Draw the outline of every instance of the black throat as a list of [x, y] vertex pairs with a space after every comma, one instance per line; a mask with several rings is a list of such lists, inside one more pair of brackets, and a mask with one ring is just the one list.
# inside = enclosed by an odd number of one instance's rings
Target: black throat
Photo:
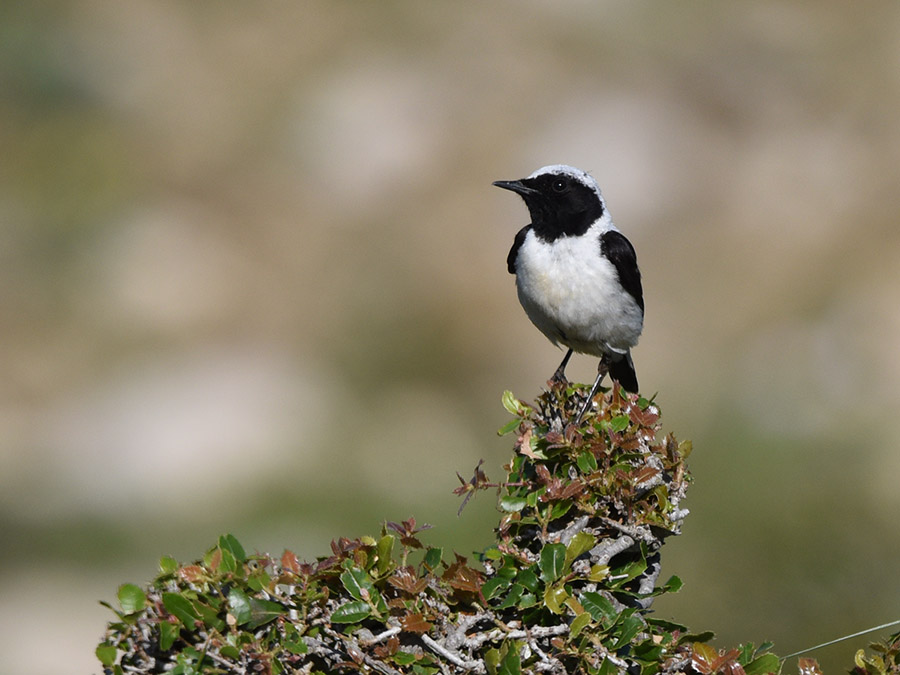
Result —
[[563, 214], [551, 212], [536, 212], [529, 206], [532, 217], [532, 227], [537, 237], [544, 241], [550, 243], [562, 237], [575, 236], [580, 236], [586, 233], [591, 226], [603, 213], [602, 207], [595, 211], [586, 211], [578, 213], [571, 213]]
[[[579, 181], [565, 177], [563, 182], [559, 175], [545, 174], [521, 181], [531, 191], [521, 194], [531, 214], [531, 224], [537, 237], [547, 242], [552, 242], [561, 237], [583, 235], [604, 213], [604, 207], [600, 198], [592, 188]], [[554, 184], [559, 187], [562, 182], [563, 190], [554, 189]]]

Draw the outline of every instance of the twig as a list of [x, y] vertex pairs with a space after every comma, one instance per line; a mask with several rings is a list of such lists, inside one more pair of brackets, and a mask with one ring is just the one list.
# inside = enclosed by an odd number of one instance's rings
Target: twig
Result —
[[781, 658], [782, 662], [790, 658], [834, 644], [849, 639], [857, 637], [873, 632], [898, 625], [900, 625], [900, 620], [896, 620], [849, 635], [844, 636], [809, 648], [804, 649]]
[[468, 630], [483, 620], [488, 620], [491, 618], [488, 613], [480, 612], [472, 615], [459, 615], [453, 631], [447, 635], [444, 641], [450, 649], [457, 649], [465, 643]]
[[474, 670], [477, 672], [484, 672], [484, 663], [480, 660], [475, 660], [467, 661], [457, 654], [447, 649], [426, 634], [421, 635], [422, 642], [432, 650], [455, 665], [466, 670]]
[[364, 662], [371, 667], [387, 675], [403, 675], [399, 671], [392, 668], [383, 662], [367, 654], [363, 653]]
[[597, 650], [605, 659], [609, 661], [623, 672], [629, 668], [628, 662], [614, 655], [605, 647], [601, 643], [596, 645]]
[[585, 515], [578, 518], [559, 533], [559, 542], [565, 545], [568, 545], [574, 536], [583, 530], [587, 525], [589, 521], [589, 517]]
[[601, 521], [605, 524], [638, 540], [644, 541], [649, 544], [658, 542], [657, 538], [653, 536], [645, 526], [634, 526], [626, 525], [610, 518], [601, 517]]
[[605, 565], [616, 555], [634, 546], [635, 540], [631, 537], [624, 534], [613, 540], [606, 539], [589, 551], [591, 558], [597, 564]]
[[397, 626], [394, 627], [386, 630], [379, 634], [364, 642], [365, 645], [373, 645], [383, 641], [401, 632], [403, 627]]
[[560, 635], [566, 633], [569, 629], [569, 624], [560, 624], [560, 625], [545, 627], [540, 626], [525, 630], [518, 629], [510, 630], [495, 629], [491, 631], [477, 634], [469, 637], [466, 641], [466, 645], [472, 649], [476, 649], [486, 642], [497, 640], [502, 638], [509, 639], [520, 639], [528, 637], [543, 637]]
[[204, 657], [208, 657], [220, 665], [225, 667], [228, 673], [229, 672], [242, 674], [246, 672], [245, 668], [238, 665], [231, 661], [227, 660], [215, 653], [208, 651], [204, 653]]
[[638, 594], [646, 597], [636, 599], [637, 604], [644, 609], [649, 609], [654, 599], [652, 595], [657, 580], [661, 572], [660, 557], [658, 553], [649, 560], [647, 569], [642, 576], [638, 588]]

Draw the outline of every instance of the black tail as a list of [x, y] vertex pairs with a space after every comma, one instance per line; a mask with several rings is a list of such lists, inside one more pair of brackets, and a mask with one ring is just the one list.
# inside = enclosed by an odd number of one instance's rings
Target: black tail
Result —
[[612, 379], [616, 380], [627, 391], [633, 393], [638, 393], [638, 383], [630, 351], [621, 358], [615, 361], [610, 361], [609, 366], [609, 373]]

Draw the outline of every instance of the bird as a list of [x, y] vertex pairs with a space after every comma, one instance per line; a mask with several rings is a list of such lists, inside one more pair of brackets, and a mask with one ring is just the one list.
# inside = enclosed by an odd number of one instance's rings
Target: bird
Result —
[[577, 427], [590, 407], [607, 372], [628, 392], [638, 393], [638, 384], [631, 353], [643, 330], [644, 306], [641, 276], [634, 247], [613, 223], [597, 182], [590, 174], [571, 166], [558, 164], [542, 167], [524, 179], [492, 182], [494, 186], [515, 192], [522, 197], [530, 213], [531, 222], [516, 234], [507, 259], [508, 272], [515, 275], [518, 299], [530, 320], [554, 345], [567, 347], [567, 352], [551, 380], [565, 382], [565, 368], [574, 352], [600, 357], [597, 378], [575, 421]]

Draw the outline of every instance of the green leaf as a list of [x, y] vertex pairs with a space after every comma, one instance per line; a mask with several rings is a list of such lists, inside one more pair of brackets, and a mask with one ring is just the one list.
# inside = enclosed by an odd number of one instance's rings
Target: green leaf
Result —
[[175, 573], [178, 568], [178, 562], [173, 557], [167, 556], [161, 556], [159, 563], [159, 570], [161, 575], [170, 575]]
[[96, 656], [103, 666], [110, 667], [115, 663], [117, 653], [117, 649], [114, 645], [104, 644], [99, 644], [95, 650], [95, 654]]
[[512, 512], [520, 512], [527, 504], [526, 499], [521, 497], [511, 496], [504, 496], [499, 501], [499, 505], [502, 511], [513, 513]]
[[386, 533], [378, 542], [376, 546], [376, 550], [378, 558], [376, 565], [376, 570], [379, 576], [383, 576], [389, 572], [393, 566], [392, 554], [395, 541], [395, 536]]
[[523, 409], [523, 405], [509, 390], [505, 390], [502, 395], [501, 399], [503, 407], [511, 414], [518, 416], [520, 415]]
[[180, 621], [186, 628], [191, 629], [195, 628], [195, 621], [199, 620], [199, 616], [189, 600], [179, 593], [169, 592], [164, 592], [162, 595], [163, 604], [166, 610]]
[[596, 543], [595, 536], [581, 530], [573, 537], [566, 548], [565, 563], [566, 570], [570, 567], [573, 561], [593, 548]]
[[626, 617], [621, 623], [619, 627], [619, 638], [613, 646], [613, 649], [617, 650], [628, 644], [641, 630], [644, 626], [644, 623], [638, 615], [633, 614]]
[[484, 660], [486, 668], [488, 671], [489, 675], [496, 675], [501, 661], [500, 651], [496, 648], [492, 648], [485, 653]]
[[592, 614], [585, 612], [575, 617], [575, 618], [570, 625], [570, 631], [569, 633], [570, 639], [576, 638], [581, 631], [592, 622]]
[[496, 572], [497, 575], [505, 579], [510, 580], [514, 579], [518, 573], [518, 561], [510, 556], [506, 556], [503, 566]]
[[565, 515], [570, 509], [572, 505], [572, 501], [570, 499], [554, 503], [550, 515], [550, 520], [555, 520]]
[[687, 627], [681, 624], [668, 620], [647, 616], [645, 619], [647, 623], [669, 633], [673, 633], [676, 631], [683, 633], [687, 631]]
[[521, 423], [521, 419], [515, 418], [500, 428], [497, 432], [498, 436], [504, 436], [517, 430]]
[[511, 585], [505, 599], [496, 607], [499, 609], [504, 609], [515, 606], [521, 599], [524, 593], [524, 588], [520, 583], [516, 583]]
[[350, 568], [342, 573], [340, 576], [341, 581], [345, 589], [357, 600], [369, 600], [374, 594], [375, 590], [374, 585], [367, 572], [356, 568]]
[[224, 645], [219, 648], [219, 652], [221, 656], [235, 660], [240, 659], [241, 655], [241, 650], [237, 646], [231, 645]]
[[343, 604], [334, 611], [331, 616], [332, 623], [356, 623], [365, 619], [371, 614], [371, 608], [369, 604], [363, 601], [352, 601]]
[[612, 577], [610, 586], [619, 587], [644, 573], [647, 568], [646, 558], [647, 552], [646, 544], [641, 543], [640, 551], [641, 557], [636, 560], [632, 560], [619, 567], [612, 570], [610, 576]]
[[518, 646], [515, 642], [508, 645], [508, 649], [506, 655], [501, 662], [497, 671], [497, 675], [521, 675], [521, 666]]
[[146, 604], [146, 596], [143, 590], [139, 587], [133, 584], [124, 584], [118, 588], [117, 596], [120, 606], [125, 614], [131, 614], [142, 610]]
[[753, 655], [754, 657], [759, 656], [770, 650], [774, 646], [774, 642], [768, 641], [764, 641], [766, 642], [761, 643], [755, 651]]
[[398, 651], [392, 658], [396, 664], [401, 666], [413, 664], [417, 659], [415, 654], [410, 652], [402, 651]]
[[232, 554], [235, 560], [242, 563], [246, 560], [246, 554], [242, 546], [234, 536], [230, 534], [226, 534], [219, 537], [218, 544], [219, 548]]
[[704, 643], [710, 641], [715, 637], [715, 633], [712, 631], [704, 631], [699, 633], [685, 633], [679, 636], [678, 643], [680, 645], [688, 643]]
[[290, 641], [286, 641], [284, 647], [289, 651], [294, 654], [300, 655], [308, 653], [308, 646], [305, 641], [301, 638]]
[[280, 604], [276, 602], [254, 598], [250, 598], [250, 604], [251, 618], [247, 625], [248, 628], [252, 630], [273, 620], [285, 614], [285, 608]]
[[428, 548], [424, 557], [424, 563], [427, 568], [432, 571], [436, 570], [442, 562], [442, 548]]
[[593, 453], [589, 451], [585, 451], [579, 455], [576, 461], [579, 468], [582, 473], [588, 474], [596, 471], [598, 467], [596, 459]]
[[599, 582], [605, 579], [609, 574], [609, 567], [606, 565], [600, 565], [598, 564], [591, 567], [588, 577], [589, 580], [595, 582]]
[[559, 584], [552, 586], [548, 586], [544, 594], [544, 604], [549, 610], [555, 614], [563, 614], [565, 610], [564, 602], [568, 598], [568, 594], [563, 584]]
[[628, 426], [630, 421], [628, 415], [619, 415], [612, 418], [609, 425], [610, 430], [614, 432], [621, 432], [625, 430]]
[[651, 640], [645, 640], [634, 645], [634, 654], [637, 659], [645, 663], [650, 662], [658, 662], [661, 656], [665, 651], [665, 647], [661, 644], [656, 644]]
[[539, 591], [540, 583], [532, 565], [532, 566], [519, 572], [517, 578], [518, 583], [522, 584], [525, 588], [533, 592]]
[[673, 575], [673, 576], [669, 578], [663, 586], [662, 589], [664, 592], [675, 593], [681, 589], [683, 585], [683, 581], [677, 576]]
[[510, 580], [499, 576], [495, 576], [484, 583], [481, 590], [484, 598], [490, 600], [500, 590], [509, 586]]
[[247, 585], [253, 590], [258, 592], [268, 588], [271, 581], [270, 577], [264, 568], [259, 568], [252, 573], [247, 580]]
[[226, 574], [235, 574], [238, 570], [238, 565], [235, 556], [228, 550], [219, 548], [220, 555], [219, 572]]
[[159, 625], [160, 633], [159, 645], [161, 650], [165, 652], [171, 648], [179, 634], [179, 625], [168, 621], [161, 621]]
[[767, 653], [755, 659], [743, 667], [746, 675], [762, 675], [766, 673], [775, 673], [779, 671], [780, 665], [779, 659], [775, 654]]
[[565, 545], [558, 543], [546, 544], [541, 551], [539, 564], [542, 579], [547, 583], [551, 583], [560, 577], [563, 574], [566, 557], [566, 549]]
[[194, 608], [200, 616], [201, 620], [205, 626], [221, 632], [225, 629], [225, 622], [219, 616], [219, 610], [203, 603], [195, 601], [193, 604]]
[[612, 662], [609, 658], [604, 657], [604, 658], [596, 672], [599, 675], [619, 675], [620, 671], [618, 666]]
[[580, 600], [582, 605], [591, 615], [597, 621], [613, 621], [618, 615], [611, 602], [601, 594], [594, 592], [587, 592], [581, 595]]
[[229, 611], [235, 618], [237, 625], [243, 625], [249, 622], [252, 617], [250, 600], [244, 592], [237, 588], [233, 588], [229, 593], [228, 598]]
[[488, 560], [497, 561], [501, 560], [503, 557], [503, 553], [495, 546], [490, 546], [484, 550], [482, 554], [483, 558]]

